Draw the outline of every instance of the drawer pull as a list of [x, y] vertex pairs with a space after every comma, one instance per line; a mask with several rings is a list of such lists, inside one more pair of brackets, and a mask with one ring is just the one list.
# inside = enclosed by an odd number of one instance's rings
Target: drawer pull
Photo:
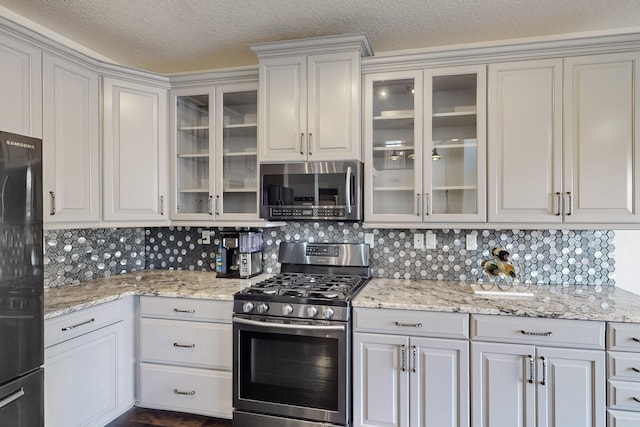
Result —
[[637, 397], [632, 397], [631, 399], [638, 403], [640, 403], [640, 399], [636, 398]]
[[95, 318], [92, 318], [88, 320], [71, 326], [61, 328], [62, 331], [68, 331], [78, 327], [81, 326], [92, 323], [95, 321]]
[[395, 324], [396, 326], [401, 327], [411, 327], [420, 328], [423, 326], [422, 323], [407, 323], [397, 322], [396, 320]]
[[525, 335], [534, 336], [543, 336], [548, 337], [552, 336], [552, 332], [551, 331], [547, 332], [534, 332], [522, 330], [520, 332]]
[[637, 373], [640, 373], [640, 369], [633, 367], [630, 368], [630, 369]]
[[174, 347], [179, 348], [195, 348], [195, 344], [181, 344], [174, 342], [173, 345]]
[[635, 337], [630, 338], [635, 342], [636, 342], [640, 343], [640, 339], [639, 339]]
[[180, 309], [176, 308], [175, 308], [172, 310], [176, 313], [187, 313], [191, 314], [195, 313], [195, 309], [185, 310]]
[[189, 391], [181, 391], [177, 389], [175, 389], [173, 390], [174, 394], [181, 395], [192, 396], [196, 394], [196, 392], [195, 390]]

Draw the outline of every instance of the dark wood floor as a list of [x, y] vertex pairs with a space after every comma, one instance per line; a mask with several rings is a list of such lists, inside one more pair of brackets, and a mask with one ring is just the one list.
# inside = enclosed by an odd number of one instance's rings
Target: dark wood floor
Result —
[[107, 427], [179, 427], [231, 427], [231, 420], [212, 418], [199, 415], [186, 414], [178, 412], [155, 410], [135, 407], [130, 410], [106, 426]]

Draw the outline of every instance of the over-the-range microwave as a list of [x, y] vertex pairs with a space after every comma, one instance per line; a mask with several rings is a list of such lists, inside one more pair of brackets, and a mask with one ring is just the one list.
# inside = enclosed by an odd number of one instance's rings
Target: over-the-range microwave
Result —
[[261, 198], [260, 217], [271, 220], [334, 220], [357, 221], [362, 219], [363, 173], [363, 163], [356, 161], [332, 161], [322, 162], [260, 164]]

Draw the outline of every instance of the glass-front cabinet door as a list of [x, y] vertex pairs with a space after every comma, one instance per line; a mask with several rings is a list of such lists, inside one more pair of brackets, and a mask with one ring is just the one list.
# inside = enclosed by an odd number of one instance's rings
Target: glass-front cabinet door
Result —
[[485, 186], [485, 105], [486, 73], [483, 66], [365, 75], [365, 140], [367, 197], [365, 201], [365, 222], [447, 222], [484, 222], [486, 217]]
[[364, 137], [365, 141], [365, 173], [368, 190], [365, 199], [365, 221], [389, 221], [412, 222], [421, 221], [422, 215], [422, 160], [424, 149], [422, 135], [422, 73], [418, 72], [374, 74], [365, 75]]
[[172, 220], [258, 220], [257, 163], [257, 83], [241, 83], [237, 84], [226, 84], [201, 88], [177, 89], [172, 91], [172, 118], [174, 133], [173, 153], [172, 157], [173, 187]]

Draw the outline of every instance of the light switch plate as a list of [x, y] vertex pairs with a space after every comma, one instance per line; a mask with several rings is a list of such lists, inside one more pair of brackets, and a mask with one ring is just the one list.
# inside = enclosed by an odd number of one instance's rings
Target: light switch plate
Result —
[[423, 250], [424, 248], [424, 234], [420, 233], [416, 233], [415, 235], [414, 233], [414, 249], [419, 250]]
[[201, 238], [202, 244], [209, 244], [211, 243], [210, 238], [210, 231], [208, 230], [203, 230], [201, 233]]
[[365, 233], [364, 236], [364, 243], [367, 244], [372, 248], [374, 247], [374, 234], [372, 233]]
[[425, 236], [426, 238], [426, 249], [436, 249], [437, 241], [436, 236], [433, 232], [429, 231], [427, 231]]
[[477, 250], [477, 233], [468, 233], [470, 234], [466, 234], [465, 243], [466, 241], [466, 250]]

